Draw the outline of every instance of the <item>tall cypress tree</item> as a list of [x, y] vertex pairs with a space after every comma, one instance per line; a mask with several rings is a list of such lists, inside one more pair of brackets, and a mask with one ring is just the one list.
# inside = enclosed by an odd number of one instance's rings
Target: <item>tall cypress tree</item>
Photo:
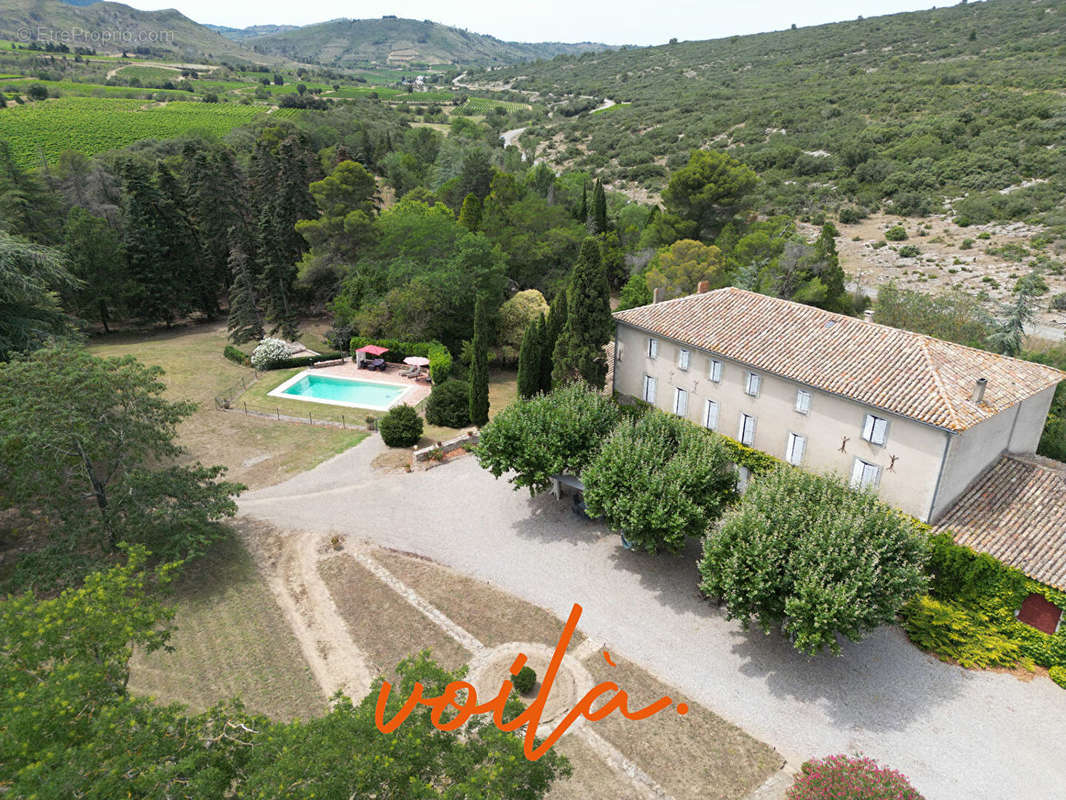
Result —
[[587, 225], [589, 213], [588, 196], [588, 188], [587, 183], [583, 183], [581, 202], [577, 212], [578, 220], [582, 225]]
[[135, 318], [145, 321], [170, 323], [180, 314], [188, 310], [186, 276], [179, 270], [174, 270], [169, 249], [171, 234], [167, 229], [170, 222], [166, 208], [167, 203], [152, 180], [146, 165], [132, 160], [123, 165], [123, 172], [126, 224], [124, 234], [124, 244], [130, 280], [130, 289], [128, 297], [129, 311]]
[[190, 308], [197, 308], [210, 318], [218, 313], [218, 300], [219, 288], [215, 283], [213, 271], [205, 262], [205, 251], [187, 212], [187, 199], [181, 186], [169, 168], [161, 163], [157, 165], [157, 185], [161, 199], [162, 233], [165, 241], [164, 248], [157, 256], [171, 267], [172, 272], [182, 277], [186, 305]]
[[554, 350], [559, 337], [565, 325], [568, 315], [568, 290], [564, 288], [557, 292], [552, 301], [542, 336], [540, 358], [541, 363], [540, 380], [540, 391], [547, 393], [552, 390], [552, 378]]
[[518, 395], [523, 398], [531, 397], [542, 390], [542, 362], [543, 342], [546, 332], [546, 321], [544, 315], [540, 314], [536, 319], [532, 320], [525, 330], [519, 351], [517, 385]]
[[262, 319], [258, 306], [255, 288], [256, 278], [253, 263], [239, 243], [235, 244], [231, 250], [228, 260], [228, 268], [232, 278], [229, 290], [229, 312], [227, 328], [230, 340], [237, 344], [262, 339], [264, 333]]
[[839, 258], [835, 243], [835, 238], [838, 232], [831, 222], [825, 222], [819, 236], [814, 245], [817, 259], [821, 267], [819, 276], [827, 291], [825, 307], [831, 310], [846, 311], [848, 304], [846, 296], [845, 275], [839, 263]]
[[604, 234], [607, 230], [607, 211], [605, 191], [601, 181], [597, 180], [594, 187], [593, 196], [593, 200], [589, 222], [590, 231], [594, 234]]
[[471, 192], [467, 194], [463, 202], [458, 220], [459, 224], [466, 228], [469, 232], [477, 232], [481, 225], [482, 213], [482, 204], [477, 195]]
[[488, 375], [488, 318], [484, 296], [478, 295], [475, 305], [473, 342], [473, 354], [470, 372], [470, 385], [469, 406], [471, 423], [479, 427], [485, 425], [489, 420]]
[[560, 384], [580, 378], [599, 390], [604, 387], [607, 370], [605, 347], [612, 337], [613, 324], [609, 302], [609, 288], [601, 259], [599, 243], [591, 236], [583, 242], [568, 290], [568, 317], [555, 347], [552, 374], [553, 383]]

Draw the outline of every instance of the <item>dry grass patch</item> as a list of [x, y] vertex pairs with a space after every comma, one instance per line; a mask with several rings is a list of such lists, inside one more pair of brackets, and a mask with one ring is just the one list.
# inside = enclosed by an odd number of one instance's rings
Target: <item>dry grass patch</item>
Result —
[[130, 689], [136, 693], [151, 696], [164, 703], [180, 702], [197, 711], [233, 697], [239, 697], [250, 710], [283, 720], [316, 716], [326, 713], [328, 704], [311, 674], [288, 624], [241, 543], [234, 536], [219, 544], [210, 555], [189, 565], [176, 587], [176, 630], [171, 640], [175, 652], [136, 653], [132, 662]]
[[447, 669], [454, 670], [467, 662], [471, 654], [399, 595], [351, 557], [340, 555], [319, 563], [319, 572], [349, 630], [351, 636], [372, 663], [373, 671], [395, 681], [395, 667], [403, 659], [426, 649], [431, 650], [433, 659]]
[[188, 460], [228, 466], [227, 478], [257, 488], [277, 483], [357, 444], [366, 434], [329, 428], [317, 428], [296, 423], [283, 423], [232, 412], [222, 412], [215, 409], [214, 398], [253, 376], [253, 371], [226, 360], [221, 353], [227, 341], [224, 323], [189, 326], [150, 334], [100, 336], [90, 342], [89, 351], [100, 357], [132, 355], [144, 363], [163, 367], [169, 398], [173, 400], [193, 400], [199, 408], [179, 429], [179, 440], [189, 451]]
[[[433, 562], [387, 550], [377, 550], [373, 557], [393, 574], [456, 623], [472, 634], [488, 647], [515, 641], [542, 643], [553, 647], [558, 640], [565, 623], [546, 610], [497, 589], [486, 583], [466, 576]], [[586, 637], [576, 631], [569, 646], [571, 651], [581, 644]]]
[[573, 773], [570, 779], [557, 781], [546, 796], [546, 800], [640, 800], [644, 800], [645, 796], [636, 790], [631, 783], [612, 769], [586, 744], [576, 736], [567, 734], [563, 737], [553, 749], [567, 757], [573, 768]]
[[[628, 695], [630, 708], [640, 708], [666, 695], [674, 700], [674, 706], [646, 720], [630, 721], [615, 713], [595, 724], [595, 730], [650, 775], [677, 800], [731, 800], [744, 797], [781, 767], [783, 760], [774, 750], [631, 663], [611, 654], [617, 666], [611, 668], [600, 654], [584, 663], [597, 682], [612, 681], [624, 688]], [[678, 702], [685, 702], [690, 710], [683, 717], [675, 709]]]

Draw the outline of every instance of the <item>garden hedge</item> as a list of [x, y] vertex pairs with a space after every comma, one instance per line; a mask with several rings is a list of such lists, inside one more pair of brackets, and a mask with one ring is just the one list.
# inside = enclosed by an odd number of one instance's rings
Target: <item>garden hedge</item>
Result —
[[350, 341], [349, 350], [354, 359], [357, 349], [369, 345], [374, 345], [389, 348], [383, 357], [389, 363], [401, 363], [410, 356], [428, 357], [431, 380], [435, 383], [442, 383], [450, 376], [452, 368], [452, 355], [444, 345], [437, 341], [423, 342], [411, 342], [398, 340], [353, 336]]
[[340, 359], [345, 357], [345, 354], [341, 352], [330, 352], [313, 356], [309, 356], [279, 359], [269, 362], [264, 368], [264, 370], [273, 370], [306, 367], [319, 362]]
[[250, 365], [249, 356], [238, 348], [232, 345], [226, 345], [223, 351], [224, 357], [240, 365], [245, 366]]

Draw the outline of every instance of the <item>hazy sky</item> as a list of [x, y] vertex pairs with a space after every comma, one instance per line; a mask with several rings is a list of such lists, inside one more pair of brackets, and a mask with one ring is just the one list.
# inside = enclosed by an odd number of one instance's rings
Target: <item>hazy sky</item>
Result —
[[662, 2], [614, 0], [404, 0], [367, 0], [357, 3], [328, 0], [268, 1], [250, 0], [125, 0], [129, 5], [142, 9], [176, 8], [197, 22], [242, 27], [255, 24], [287, 24], [302, 25], [341, 17], [372, 18], [388, 14], [417, 19], [427, 19], [512, 41], [594, 41], [612, 44], [661, 44], [673, 37], [683, 40], [696, 40], [781, 29], [794, 24], [802, 26], [932, 7], [933, 3], [910, 0], [811, 1], [781, 0], [666, 0]]

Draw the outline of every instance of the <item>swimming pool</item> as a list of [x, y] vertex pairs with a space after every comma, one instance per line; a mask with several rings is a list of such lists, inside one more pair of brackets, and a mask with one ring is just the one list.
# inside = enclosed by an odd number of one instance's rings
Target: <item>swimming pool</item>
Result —
[[268, 393], [268, 395], [282, 398], [383, 411], [387, 410], [397, 403], [412, 387], [397, 384], [313, 374], [307, 370], [292, 377]]

